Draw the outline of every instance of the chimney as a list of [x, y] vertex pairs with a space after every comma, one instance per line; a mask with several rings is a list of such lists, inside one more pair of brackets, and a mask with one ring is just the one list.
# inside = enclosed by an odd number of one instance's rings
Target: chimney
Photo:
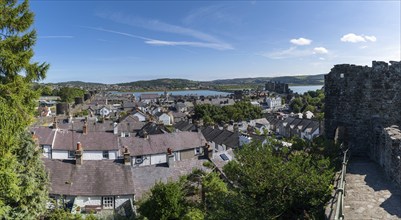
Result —
[[167, 152], [166, 156], [167, 166], [169, 167], [174, 165], [174, 153], [173, 155], [172, 150], [171, 148], [167, 148]]
[[147, 131], [144, 131], [143, 134], [144, 139], [148, 139], [149, 137]]
[[228, 124], [226, 122], [223, 126], [224, 131], [225, 130], [228, 130]]
[[207, 143], [205, 143], [204, 150], [204, 157], [209, 158], [207, 159], [212, 159], [213, 157], [213, 150], [209, 144]]
[[237, 123], [235, 123], [233, 127], [233, 131], [236, 132], [240, 131], [239, 130], [239, 127]]
[[115, 121], [113, 124], [113, 132], [114, 134], [118, 134], [118, 129], [117, 125], [118, 125]]
[[123, 155], [124, 159], [124, 165], [131, 165], [131, 158], [130, 153], [127, 147], [124, 147], [124, 151]]
[[53, 129], [57, 129], [58, 128], [57, 117], [54, 117], [53, 120]]
[[83, 127], [83, 133], [85, 136], [88, 132], [88, 128], [87, 121], [85, 121]]
[[82, 165], [83, 161], [83, 151], [82, 146], [80, 142], [77, 142], [77, 148], [75, 154], [76, 161], [76, 165]]
[[71, 113], [68, 118], [68, 123], [72, 123], [72, 118]]

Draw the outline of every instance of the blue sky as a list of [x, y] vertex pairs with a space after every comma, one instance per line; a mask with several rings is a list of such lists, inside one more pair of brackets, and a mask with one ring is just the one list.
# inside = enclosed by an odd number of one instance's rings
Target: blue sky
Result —
[[52, 65], [44, 82], [56, 82], [78, 80], [90, 82], [115, 83], [161, 78], [182, 78], [196, 80], [207, 80], [248, 77], [264, 77], [288, 75], [306, 75], [328, 73], [334, 64], [347, 63], [370, 66], [372, 60], [401, 60], [401, 30], [400, 1], [192, 1], [58, 1], [46, 1], [32, 0], [30, 9], [36, 14], [34, 27], [37, 31], [38, 37], [35, 49], [35, 61], [45, 61]]

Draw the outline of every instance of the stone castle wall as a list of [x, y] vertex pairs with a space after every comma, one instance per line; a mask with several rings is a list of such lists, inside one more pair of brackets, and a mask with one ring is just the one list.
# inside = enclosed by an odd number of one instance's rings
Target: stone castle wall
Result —
[[335, 139], [336, 135], [348, 145], [353, 155], [368, 155], [375, 159], [373, 148], [374, 136], [378, 134], [373, 131], [378, 130], [395, 125], [401, 125], [401, 62], [392, 62], [389, 63], [372, 61], [372, 67], [351, 65], [347, 64], [335, 65], [331, 72], [325, 76], [325, 133], [326, 137], [330, 139]]

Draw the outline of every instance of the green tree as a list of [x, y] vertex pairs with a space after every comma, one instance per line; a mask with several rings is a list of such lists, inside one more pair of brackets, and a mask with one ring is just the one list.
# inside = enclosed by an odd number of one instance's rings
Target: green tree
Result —
[[176, 219], [180, 217], [184, 214], [185, 208], [185, 202], [181, 184], [178, 182], [171, 182], [165, 183], [159, 182], [151, 189], [151, 193], [149, 197], [140, 203], [138, 210], [141, 215], [144, 216], [150, 220], [159, 220]]
[[[45, 220], [62, 220], [60, 219], [67, 220], [83, 220], [83, 218], [81, 214], [73, 214], [69, 211], [64, 209], [58, 208], [55, 209], [50, 211], [49, 211], [44, 217]], [[84, 219], [97, 219], [93, 216], [93, 215], [89, 215], [89, 218], [88, 217]]]
[[274, 140], [270, 140], [270, 143], [265, 145], [255, 142], [245, 146], [236, 151], [236, 161], [230, 161], [224, 168], [224, 172], [235, 187], [233, 188], [237, 195], [233, 201], [231, 214], [239, 219], [275, 219], [320, 218], [325, 202], [329, 199], [331, 191], [331, 181], [334, 173], [329, 159], [324, 157], [309, 153], [306, 149], [307, 145], [300, 145], [299, 149], [295, 150], [281, 145]]
[[[29, 144], [29, 139], [24, 133], [27, 127], [33, 120], [33, 116], [38, 96], [38, 92], [33, 89], [32, 82], [40, 80], [44, 78], [49, 65], [45, 63], [30, 62], [34, 54], [33, 49], [36, 39], [36, 32], [30, 28], [33, 22], [34, 15], [29, 9], [29, 4], [27, 0], [19, 4], [14, 0], [1, 0], [0, 6], [0, 116], [0, 162], [0, 219], [37, 219], [44, 211], [44, 203], [46, 195], [47, 179], [43, 174], [43, 166], [38, 159], [39, 155], [36, 151], [33, 144]], [[28, 155], [21, 154], [26, 152]]]
[[55, 95], [60, 96], [62, 102], [66, 102], [70, 103], [74, 101], [74, 98], [79, 97], [83, 97], [85, 93], [85, 91], [81, 89], [77, 88], [67, 87], [62, 87], [61, 89], [54, 91]]
[[183, 217], [182, 219], [185, 220], [201, 220], [205, 219], [204, 213], [199, 209], [193, 208], [191, 208]]

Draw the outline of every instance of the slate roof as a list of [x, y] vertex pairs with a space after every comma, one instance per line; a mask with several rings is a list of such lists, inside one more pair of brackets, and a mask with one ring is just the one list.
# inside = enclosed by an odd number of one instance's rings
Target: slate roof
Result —
[[188, 115], [182, 112], [170, 112], [173, 117], [176, 118], [184, 118]]
[[317, 121], [311, 120], [311, 123], [307, 126], [306, 127], [303, 131], [304, 132], [312, 133], [316, 131], [319, 127], [319, 122]]
[[60, 150], [76, 150], [76, 143], [79, 142], [82, 144], [83, 149], [91, 151], [96, 150], [118, 150], [118, 140], [117, 136], [112, 133], [106, 132], [89, 132], [85, 134], [76, 131], [72, 132], [71, 130], [58, 129], [56, 133], [53, 149]]
[[156, 99], [160, 97], [160, 95], [156, 93], [151, 93], [153, 94], [141, 94], [140, 96], [141, 100], [148, 99]]
[[305, 128], [313, 121], [304, 119], [297, 125], [297, 129], [301, 130], [301, 131], [305, 129]]
[[191, 123], [190, 123], [187, 121], [182, 121], [178, 122], [173, 125], [174, 127], [175, 128], [181, 131], [196, 131], [197, 129], [195, 125]]
[[285, 119], [282, 123], [283, 126], [287, 127], [291, 124], [294, 119], [295, 121], [295, 118], [289, 117]]
[[53, 140], [55, 132], [56, 131], [51, 128], [47, 127], [38, 127], [33, 129], [34, 132], [36, 137], [38, 137], [39, 143], [39, 144], [44, 145], [52, 145]]
[[177, 109], [180, 108], [185, 108], [186, 107], [185, 103], [181, 102], [177, 102], [175, 106]]
[[[87, 123], [89, 133], [90, 132], [113, 132], [113, 122], [107, 120], [102, 123], [96, 122], [96, 120], [89, 119]], [[73, 119], [73, 123], [59, 123], [58, 126], [60, 129], [71, 130], [73, 127], [74, 129], [74, 130], [82, 132], [83, 127], [85, 119]]]
[[147, 123], [139, 121], [138, 117], [137, 116], [129, 115], [123, 119], [117, 126], [118, 132], [137, 132]]
[[204, 146], [206, 140], [202, 133], [198, 132], [180, 132], [176, 133], [170, 133], [154, 135], [149, 135], [147, 139], [143, 138], [135, 137], [119, 137], [120, 145], [128, 147], [131, 156], [147, 155], [163, 153], [167, 152], [167, 148], [170, 148], [174, 151], [178, 151], [187, 149], [191, 149]]
[[301, 119], [297, 118], [295, 119], [290, 123], [289, 124], [291, 129], [296, 129], [296, 126], [303, 120]]
[[148, 122], [142, 127], [140, 131], [138, 131], [137, 136], [144, 137], [144, 132], [146, 131], [148, 135], [152, 135], [161, 134], [167, 133], [167, 128], [162, 124], [157, 124], [153, 122]]
[[124, 109], [127, 108], [135, 108], [136, 107], [136, 103], [134, 102], [128, 101], [124, 101], [122, 106]]
[[122, 161], [102, 160], [85, 160], [81, 166], [75, 165], [75, 161], [67, 160], [59, 160], [43, 159], [46, 168], [49, 174], [51, 186], [50, 189], [50, 194], [62, 195], [85, 196], [104, 196], [133, 195], [135, 191], [131, 167], [123, 164]]
[[253, 120], [255, 121], [255, 124], [269, 125], [269, 121], [265, 118], [261, 118]]
[[202, 129], [202, 133], [205, 137], [207, 141], [212, 142], [214, 142], [218, 144], [223, 144], [229, 147], [234, 148], [239, 146], [239, 136], [238, 132], [233, 132], [226, 130], [214, 129], [210, 127], [205, 127], [207, 128]]

